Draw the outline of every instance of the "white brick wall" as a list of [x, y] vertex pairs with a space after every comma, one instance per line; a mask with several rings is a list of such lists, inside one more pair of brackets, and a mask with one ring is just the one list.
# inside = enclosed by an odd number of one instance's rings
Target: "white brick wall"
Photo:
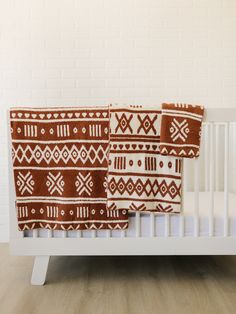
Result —
[[56, 105], [101, 104], [110, 102], [159, 103], [163, 101], [176, 101], [201, 103], [208, 107], [236, 107], [236, 0], [230, 0], [77, 0], [0, 0], [0, 140], [2, 148], [0, 154], [0, 207], [0, 237], [7, 238], [8, 207], [7, 174], [6, 109], [12, 105]]

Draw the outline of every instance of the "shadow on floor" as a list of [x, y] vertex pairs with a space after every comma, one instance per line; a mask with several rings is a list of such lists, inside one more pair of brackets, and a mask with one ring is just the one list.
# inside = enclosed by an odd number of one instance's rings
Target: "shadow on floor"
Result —
[[104, 281], [115, 280], [147, 280], [158, 280], [172, 278], [184, 280], [187, 279], [192, 281], [195, 280], [199, 281], [217, 276], [217, 280], [230, 283], [236, 288], [236, 258], [228, 256], [152, 256], [134, 256], [130, 257], [125, 256], [113, 257], [109, 256], [101, 257], [86, 257], [65, 256], [61, 257], [51, 257], [48, 272], [47, 281], [52, 284], [56, 282], [58, 283], [65, 280], [72, 281], [76, 281], [81, 279], [86, 280], [86, 278], [97, 280], [102, 277]]

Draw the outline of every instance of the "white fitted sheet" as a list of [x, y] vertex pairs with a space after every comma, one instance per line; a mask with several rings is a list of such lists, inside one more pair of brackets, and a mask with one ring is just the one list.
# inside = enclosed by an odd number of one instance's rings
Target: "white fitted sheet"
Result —
[[[182, 214], [184, 217], [184, 236], [194, 236], [194, 192], [185, 192], [183, 200], [183, 207]], [[210, 192], [199, 192], [199, 236], [208, 236], [209, 232], [210, 195]], [[224, 232], [224, 192], [215, 192], [214, 195], [214, 233], [213, 231], [214, 236], [223, 236]], [[231, 236], [236, 236], [236, 194], [229, 193], [228, 222], [228, 234]], [[168, 214], [169, 218], [169, 236], [174, 237], [178, 237], [180, 234], [180, 223], [181, 215], [177, 214]], [[164, 214], [154, 213], [154, 222], [155, 228], [154, 236], [162, 237], [165, 236], [165, 225], [166, 215]], [[150, 237], [150, 214], [141, 212], [140, 215], [140, 237]], [[129, 222], [129, 228], [125, 231], [125, 237], [136, 237], [136, 232], [135, 213], [130, 215]], [[89, 230], [86, 230], [79, 233], [76, 231], [71, 231], [67, 232], [67, 237], [76, 237], [80, 236], [88, 238], [94, 236], [93, 232]], [[119, 237], [124, 236], [123, 232], [119, 230], [113, 230], [110, 232], [112, 237]], [[107, 230], [100, 230], [95, 232], [97, 237], [107, 237]], [[40, 229], [38, 235], [40, 237], [48, 237], [49, 231], [44, 229]], [[62, 231], [53, 231], [53, 237], [64, 237], [65, 233]], [[33, 231], [26, 231], [25, 236], [29, 237], [33, 236]]]

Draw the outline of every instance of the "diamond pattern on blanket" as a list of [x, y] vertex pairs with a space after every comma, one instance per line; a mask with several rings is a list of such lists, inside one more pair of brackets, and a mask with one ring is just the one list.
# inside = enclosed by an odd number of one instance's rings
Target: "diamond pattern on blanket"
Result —
[[108, 178], [108, 208], [115, 208], [119, 210], [142, 211], [147, 211], [169, 213], [179, 213], [181, 202], [181, 159], [171, 156], [164, 156], [160, 155], [160, 137], [161, 109], [154, 107], [130, 106], [128, 105], [121, 106], [115, 105], [110, 105], [110, 142], [109, 155]]
[[123, 229], [128, 227], [128, 215], [127, 210], [119, 210], [115, 208], [107, 209], [107, 180], [108, 158], [109, 126], [109, 113], [108, 106], [103, 107], [69, 108], [40, 108], [36, 109], [24, 108], [13, 108], [10, 113], [12, 140], [12, 155], [16, 192], [16, 205], [19, 230], [42, 228], [65, 230], [96, 229]]
[[162, 104], [162, 119], [161, 124], [160, 147], [160, 153], [164, 155], [188, 158], [193, 158], [199, 156], [200, 143], [201, 135], [201, 127], [203, 118], [204, 110], [202, 106], [197, 106], [185, 104]]

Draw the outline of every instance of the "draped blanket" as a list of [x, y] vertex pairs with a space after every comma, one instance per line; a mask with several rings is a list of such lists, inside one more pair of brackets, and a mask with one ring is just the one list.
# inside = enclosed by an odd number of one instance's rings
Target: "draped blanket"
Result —
[[32, 109], [11, 109], [12, 156], [16, 191], [16, 204], [19, 230], [42, 228], [67, 230], [80, 229], [122, 229], [128, 227], [128, 215], [127, 210], [107, 210], [107, 182], [109, 131], [109, 118], [108, 105], [107, 107]]
[[128, 209], [131, 211], [146, 211], [176, 213], [180, 213], [181, 197], [181, 159], [176, 157], [160, 155], [160, 128], [162, 111], [156, 107], [128, 106], [118, 106], [110, 105], [110, 144], [109, 155], [108, 178], [108, 208], [121, 210]]
[[204, 108], [201, 106], [186, 104], [167, 104], [163, 103], [162, 106], [162, 119], [161, 123], [160, 150], [162, 155], [174, 156], [187, 158], [191, 158], [198, 157], [199, 155], [201, 132], [201, 128], [204, 112]]
[[200, 136], [203, 108], [198, 106], [163, 104], [161, 108], [150, 106], [115, 105], [94, 107], [60, 108], [16, 108], [11, 110], [10, 117], [12, 140], [12, 155], [16, 194], [16, 205], [19, 230], [42, 228], [65, 230], [96, 229], [124, 229], [128, 227], [128, 211], [147, 211], [165, 213], [180, 213], [181, 207], [181, 195], [182, 157], [192, 158], [199, 155]]

